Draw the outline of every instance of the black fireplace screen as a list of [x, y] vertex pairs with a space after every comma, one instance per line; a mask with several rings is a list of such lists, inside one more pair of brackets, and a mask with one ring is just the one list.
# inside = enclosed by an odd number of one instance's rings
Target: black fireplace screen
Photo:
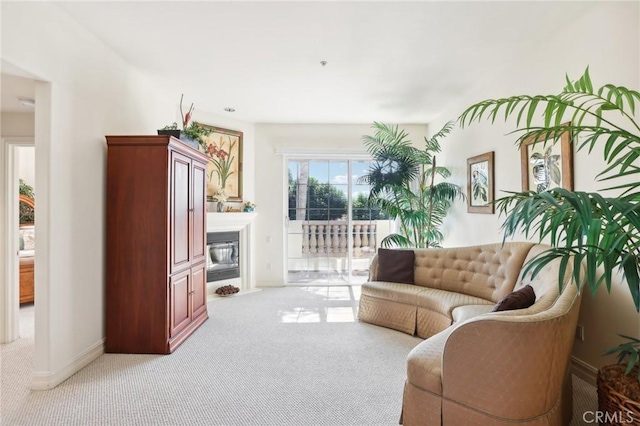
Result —
[[239, 268], [240, 264], [239, 249], [239, 232], [209, 232], [207, 235], [207, 243], [209, 255], [207, 263], [207, 280], [208, 282], [240, 277], [240, 273]]

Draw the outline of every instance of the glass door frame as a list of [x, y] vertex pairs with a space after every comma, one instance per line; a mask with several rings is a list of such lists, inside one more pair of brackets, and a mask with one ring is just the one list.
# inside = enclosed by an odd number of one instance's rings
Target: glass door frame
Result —
[[[284, 214], [283, 229], [283, 281], [285, 286], [297, 286], [310, 285], [306, 283], [289, 283], [288, 262], [289, 245], [288, 240], [289, 218], [288, 214], [289, 210], [288, 197], [288, 168], [290, 160], [329, 161], [343, 161], [347, 162], [348, 202], [348, 219], [347, 226], [349, 230], [347, 237], [347, 245], [349, 248], [347, 252], [348, 276], [348, 282], [340, 285], [353, 285], [352, 281], [353, 249], [353, 235], [352, 228], [353, 214], [352, 210], [353, 204], [353, 198], [351, 193], [352, 187], [352, 161], [373, 161], [372, 157], [364, 150], [352, 150], [344, 149], [338, 151], [335, 149], [330, 150], [296, 149], [290, 149], [286, 150], [277, 150], [276, 153], [282, 155], [283, 184], [283, 210]], [[337, 285], [337, 283], [331, 283], [327, 285]]]

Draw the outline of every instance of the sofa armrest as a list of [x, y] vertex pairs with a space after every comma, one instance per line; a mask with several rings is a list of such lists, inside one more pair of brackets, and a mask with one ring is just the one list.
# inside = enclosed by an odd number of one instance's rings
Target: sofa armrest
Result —
[[376, 281], [377, 279], [378, 259], [378, 255], [376, 254], [372, 259], [369, 269], [369, 277], [368, 281]]
[[559, 305], [570, 304], [558, 307], [558, 303], [549, 309], [538, 313], [528, 314], [524, 311], [499, 312], [472, 319], [455, 327], [446, 341], [442, 361], [442, 377], [443, 397], [447, 399], [499, 418], [519, 419], [529, 419], [547, 412], [558, 402], [563, 380], [570, 358], [579, 309], [574, 297]]

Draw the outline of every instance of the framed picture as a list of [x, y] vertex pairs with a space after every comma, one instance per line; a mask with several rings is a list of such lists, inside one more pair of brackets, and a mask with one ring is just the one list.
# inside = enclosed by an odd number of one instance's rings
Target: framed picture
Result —
[[469, 213], [479, 213], [494, 214], [494, 152], [492, 151], [467, 159], [467, 172], [468, 176], [467, 189], [467, 204]]
[[524, 141], [520, 147], [521, 155], [522, 187], [522, 191], [529, 191], [542, 192], [556, 187], [560, 187], [573, 191], [573, 147], [570, 132], [566, 131], [558, 136], [531, 138]]
[[210, 159], [207, 169], [207, 199], [223, 201], [238, 202], [242, 202], [242, 155], [243, 133], [236, 131], [205, 125], [198, 123], [198, 125], [211, 130], [211, 134], [206, 139], [207, 148], [206, 153]]

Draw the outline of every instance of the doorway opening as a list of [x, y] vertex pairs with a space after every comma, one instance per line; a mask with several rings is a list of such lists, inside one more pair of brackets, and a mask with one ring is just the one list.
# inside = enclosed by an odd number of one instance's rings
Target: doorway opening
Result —
[[19, 274], [18, 272], [20, 313], [18, 318], [19, 328], [19, 338], [33, 338], [35, 330], [34, 318], [35, 314], [35, 256], [36, 244], [35, 234], [36, 230], [35, 213], [35, 146], [16, 146], [16, 156], [19, 192], [18, 210], [19, 224], [18, 233], [19, 237], [18, 258]]
[[6, 67], [3, 60], [3, 69], [14, 69], [15, 74], [1, 73], [0, 78], [2, 95], [0, 112], [2, 123], [2, 132], [0, 139], [0, 197], [2, 208], [0, 214], [0, 234], [3, 240], [0, 249], [0, 256], [2, 263], [0, 270], [0, 313], [0, 343], [8, 343], [21, 338], [35, 338], [35, 246], [36, 236], [35, 179], [36, 171], [35, 148], [35, 100], [38, 82], [16, 68]]
[[[36, 255], [35, 158], [34, 137], [3, 137], [4, 164], [7, 168], [5, 193], [7, 202], [3, 207], [4, 224], [7, 237], [5, 244], [5, 278], [2, 284], [2, 292], [5, 296], [6, 313], [0, 320], [4, 334], [2, 343], [7, 343], [20, 338], [33, 338], [35, 334], [35, 261]], [[5, 120], [8, 113], [2, 113]]]

